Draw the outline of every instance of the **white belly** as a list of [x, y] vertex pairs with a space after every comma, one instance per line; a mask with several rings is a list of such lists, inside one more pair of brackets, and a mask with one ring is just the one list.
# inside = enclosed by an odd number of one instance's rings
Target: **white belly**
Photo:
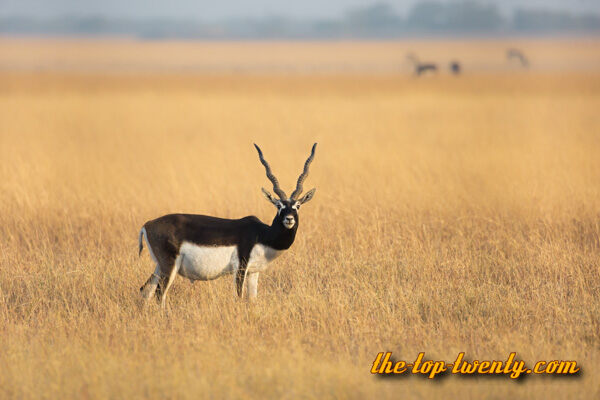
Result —
[[269, 263], [283, 252], [261, 244], [256, 244], [252, 249], [249, 259], [248, 264], [248, 272], [259, 272], [265, 270]]
[[179, 272], [179, 274], [192, 280], [212, 280], [226, 274], [230, 274], [238, 268], [239, 260], [236, 246], [202, 246], [186, 242], [181, 245], [180, 252], [182, 259], [182, 263]]

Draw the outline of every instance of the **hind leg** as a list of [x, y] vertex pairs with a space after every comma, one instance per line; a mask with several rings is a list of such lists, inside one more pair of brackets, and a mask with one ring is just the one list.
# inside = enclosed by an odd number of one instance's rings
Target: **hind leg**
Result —
[[143, 299], [147, 301], [151, 298], [156, 294], [158, 296], [161, 290], [157, 291], [160, 278], [160, 268], [158, 264], [157, 264], [154, 272], [140, 289], [141, 294]]
[[[163, 284], [161, 277], [164, 277], [165, 268], [162, 267], [172, 265], [174, 258], [169, 256], [168, 252], [161, 251], [161, 242], [154, 237], [155, 240], [150, 240], [153, 236], [151, 235], [152, 231], [149, 232], [144, 228], [141, 233], [145, 242], [151, 258], [156, 265], [155, 271], [152, 274], [140, 289], [143, 299], [148, 300], [154, 296], [156, 296], [158, 302], [160, 300], [162, 289], [161, 285]], [[160, 251], [155, 252], [155, 248]], [[140, 253], [141, 251], [141, 245], [140, 247]]]
[[161, 284], [161, 308], [164, 310], [166, 307], [166, 300], [168, 291], [173, 283], [174, 279], [178, 272], [181, 265], [182, 260], [182, 256], [178, 256], [175, 261], [172, 265], [171, 269], [167, 274], [163, 275], [163, 280], [164, 284]]
[[[148, 282], [152, 286], [157, 299], [161, 304], [164, 309], [166, 302], [166, 295], [168, 290], [171, 285], [178, 270], [180, 257], [178, 255], [179, 250], [177, 246], [172, 243], [167, 236], [161, 235], [157, 235], [153, 230], [147, 228], [144, 235], [148, 249], [152, 258], [155, 262], [157, 266], [155, 272]], [[148, 298], [151, 298], [150, 292]]]

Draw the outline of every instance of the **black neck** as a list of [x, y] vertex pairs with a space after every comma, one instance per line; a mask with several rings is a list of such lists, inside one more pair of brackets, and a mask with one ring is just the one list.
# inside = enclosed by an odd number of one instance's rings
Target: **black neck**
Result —
[[284, 227], [280, 218], [276, 216], [271, 225], [267, 227], [262, 233], [259, 238], [260, 243], [275, 249], [278, 250], [286, 250], [293, 244], [298, 226], [298, 221], [296, 218], [296, 223], [293, 228], [289, 229]]

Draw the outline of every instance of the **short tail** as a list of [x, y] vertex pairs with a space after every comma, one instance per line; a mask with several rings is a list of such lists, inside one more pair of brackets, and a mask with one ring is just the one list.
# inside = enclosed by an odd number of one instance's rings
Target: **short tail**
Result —
[[142, 252], [143, 248], [143, 240], [145, 233], [145, 229], [143, 226], [139, 234], [139, 252], [138, 256], [140, 256]]

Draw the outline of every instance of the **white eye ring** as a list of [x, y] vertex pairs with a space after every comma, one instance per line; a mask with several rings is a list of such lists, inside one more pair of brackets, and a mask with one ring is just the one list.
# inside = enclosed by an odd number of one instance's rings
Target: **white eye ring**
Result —
[[277, 201], [276, 206], [278, 209], [278, 214], [282, 213], [281, 212], [285, 207], [285, 206], [282, 202], [278, 202]]

